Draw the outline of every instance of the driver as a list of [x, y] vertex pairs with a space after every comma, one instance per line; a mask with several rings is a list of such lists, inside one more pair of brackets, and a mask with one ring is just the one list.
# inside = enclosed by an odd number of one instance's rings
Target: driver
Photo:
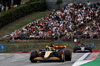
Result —
[[51, 48], [51, 51], [55, 51], [55, 48]]
[[82, 42], [81, 46], [83, 47], [84, 45]]

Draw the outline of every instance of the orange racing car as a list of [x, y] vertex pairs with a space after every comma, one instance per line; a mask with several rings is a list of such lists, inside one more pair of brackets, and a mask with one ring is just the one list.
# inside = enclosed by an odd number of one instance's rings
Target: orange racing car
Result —
[[66, 50], [66, 46], [56, 46], [52, 45], [50, 46], [46, 46], [46, 50], [32, 51], [30, 56], [30, 60], [33, 64], [33, 62], [42, 61], [61, 61], [62, 62], [67, 61], [71, 61], [72, 56], [71, 58], [71, 56], [72, 54], [70, 50]]

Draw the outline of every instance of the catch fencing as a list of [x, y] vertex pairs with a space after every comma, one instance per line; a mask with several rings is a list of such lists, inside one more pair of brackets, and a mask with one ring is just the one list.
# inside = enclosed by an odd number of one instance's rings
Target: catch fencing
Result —
[[24, 41], [26, 40], [22, 41], [22, 39], [19, 43], [19, 41], [3, 42], [0, 42], [0, 45], [5, 45], [5, 49], [0, 49], [0, 53], [7, 53], [20, 52], [28, 52], [34, 50], [39, 50], [44, 49], [45, 51], [45, 46], [48, 45], [52, 44], [56, 45], [60, 44], [58, 45], [66, 45], [67, 46], [66, 49], [74, 50], [73, 49], [76, 44], [88, 44], [87, 45], [92, 47], [94, 49], [100, 49], [100, 38], [96, 39], [80, 39], [82, 38], [76, 40], [78, 41], [75, 43], [74, 40], [76, 39], [71, 39], [61, 40], [57, 41], [59, 40], [53, 40], [47, 41], [49, 40], [41, 41], [43, 40], [35, 41], [30, 40], [29, 42], [29, 40], [27, 41], [28, 40]]

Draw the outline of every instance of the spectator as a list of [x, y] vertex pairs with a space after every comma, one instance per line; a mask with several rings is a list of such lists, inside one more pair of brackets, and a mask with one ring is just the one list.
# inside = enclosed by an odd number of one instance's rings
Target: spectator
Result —
[[1, 12], [4, 12], [4, 6], [2, 4], [1, 8]]
[[87, 7], [89, 7], [91, 4], [89, 0], [87, 3]]
[[9, 7], [7, 5], [6, 7], [6, 11], [8, 11]]
[[[96, 7], [98, 8], [90, 7], [90, 5], [91, 5], [89, 1], [86, 6], [86, 4], [77, 3], [79, 4], [72, 4], [74, 3], [67, 4], [69, 5], [65, 8], [60, 9], [62, 10], [56, 11], [55, 11], [46, 16], [45, 17], [35, 21], [31, 23], [26, 26], [21, 28], [22, 29], [15, 31], [16, 32], [12, 33], [11, 38], [14, 37], [16, 39], [27, 39], [31, 38], [38, 39], [53, 39], [51, 38], [56, 39], [58, 37], [58, 33], [57, 33], [59, 29], [60, 37], [65, 36], [69, 39], [74, 38], [93, 38], [98, 37], [98, 35], [100, 31], [100, 13], [99, 15], [100, 10], [98, 9], [100, 9], [100, 5], [96, 4], [97, 5]], [[92, 19], [93, 21], [94, 19], [93, 23], [88, 24]], [[86, 24], [87, 24], [88, 25], [85, 26], [81, 26], [84, 24]]]

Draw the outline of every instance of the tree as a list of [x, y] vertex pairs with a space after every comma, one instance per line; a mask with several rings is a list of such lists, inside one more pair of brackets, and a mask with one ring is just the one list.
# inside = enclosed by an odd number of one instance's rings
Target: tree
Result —
[[56, 5], [58, 5], [58, 9], [60, 9], [60, 4], [64, 3], [63, 2], [62, 0], [57, 0]]
[[0, 0], [0, 4], [4, 5], [5, 7], [7, 5], [10, 0]]

